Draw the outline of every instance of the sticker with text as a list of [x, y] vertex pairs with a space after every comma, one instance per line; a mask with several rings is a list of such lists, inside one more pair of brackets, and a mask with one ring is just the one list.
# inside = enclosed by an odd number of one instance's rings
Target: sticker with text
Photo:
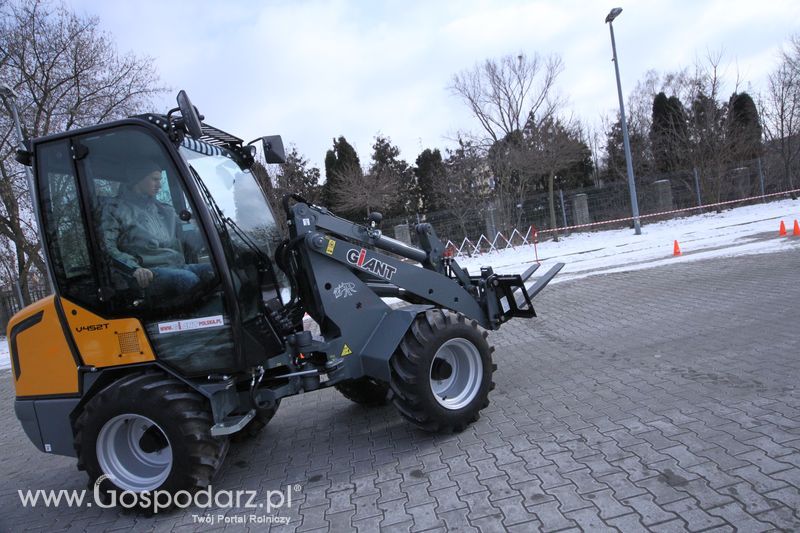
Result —
[[159, 334], [176, 332], [203, 329], [224, 326], [224, 319], [222, 315], [215, 316], [161, 323], [158, 324]]

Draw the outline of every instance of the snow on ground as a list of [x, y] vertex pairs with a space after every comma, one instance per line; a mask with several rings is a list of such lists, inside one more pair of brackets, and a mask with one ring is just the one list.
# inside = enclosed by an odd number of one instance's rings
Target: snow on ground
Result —
[[[490, 265], [499, 273], [520, 273], [536, 261], [536, 251], [542, 264], [538, 273], [545, 273], [548, 267], [558, 262], [565, 262], [565, 267], [552, 283], [582, 278], [593, 275], [649, 268], [670, 264], [720, 257], [727, 257], [787, 250], [800, 250], [800, 237], [791, 236], [794, 220], [800, 220], [800, 201], [786, 200], [742, 207], [719, 213], [709, 213], [642, 225], [642, 235], [637, 236], [632, 229], [627, 229], [574, 233], [557, 242], [547, 239], [539, 243], [535, 252], [534, 246], [525, 246], [494, 252], [473, 258], [458, 259], [459, 264], [477, 274], [481, 265]], [[786, 225], [788, 236], [779, 238], [779, 225], [782, 220]], [[678, 241], [682, 255], [673, 257], [673, 243]]]
[[[800, 220], [800, 201], [787, 200], [741, 207], [720, 213], [709, 213], [659, 222], [645, 223], [642, 227], [642, 235], [638, 236], [630, 229], [575, 233], [556, 242], [545, 240], [537, 245], [538, 256], [542, 263], [539, 272], [543, 273], [555, 263], [562, 262], [567, 264], [551, 284], [594, 275], [641, 269], [718, 257], [727, 257], [787, 250], [800, 251], [800, 237], [792, 237], [794, 219]], [[537, 260], [533, 246], [524, 246], [471, 258], [458, 259], [459, 264], [477, 274], [481, 265], [491, 265], [497, 273], [520, 273]], [[5, 337], [0, 337], [0, 369], [10, 367], [8, 348]], [[778, 232], [781, 220], [787, 225], [788, 237], [779, 237]], [[677, 240], [683, 255], [673, 257], [673, 244]]]

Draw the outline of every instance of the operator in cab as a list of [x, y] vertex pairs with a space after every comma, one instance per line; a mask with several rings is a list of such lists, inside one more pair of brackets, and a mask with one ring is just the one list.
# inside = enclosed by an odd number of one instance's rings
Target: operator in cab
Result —
[[151, 294], [169, 297], [179, 296], [197, 288], [203, 283], [213, 280], [215, 274], [209, 263], [187, 264], [184, 251], [186, 245], [179, 236], [179, 220], [174, 209], [156, 198], [162, 187], [163, 169], [154, 161], [143, 161], [126, 168], [127, 180], [121, 184], [117, 196], [102, 210], [101, 223], [104, 244], [107, 252], [118, 266], [131, 273], [139, 287], [148, 289]]

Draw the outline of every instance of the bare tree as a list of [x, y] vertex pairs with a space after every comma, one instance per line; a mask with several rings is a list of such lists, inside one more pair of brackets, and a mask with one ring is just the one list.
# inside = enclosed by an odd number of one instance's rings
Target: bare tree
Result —
[[[64, 5], [45, 0], [20, 0], [0, 4], [0, 84], [12, 88], [18, 95], [17, 101], [24, 133], [28, 137], [36, 137], [132, 115], [147, 106], [153, 96], [162, 91], [151, 58], [118, 53], [110, 36], [100, 30], [98, 18], [80, 16], [68, 10]], [[17, 274], [27, 297], [27, 277], [32, 268], [44, 273], [45, 269], [33, 225], [24, 172], [12, 157], [17, 144], [12, 135], [10, 119], [3, 112], [0, 119], [0, 137], [2, 144], [0, 151], [0, 233], [13, 243], [17, 260]]]
[[[463, 237], [471, 234], [470, 221], [474, 227], [476, 221], [480, 220], [484, 207], [489, 187], [491, 173], [480, 149], [469, 141], [464, 139], [460, 139], [458, 148], [448, 153], [448, 157], [445, 161], [446, 174], [445, 179], [434, 181], [433, 186], [434, 194], [438, 205], [446, 206], [447, 213], [457, 221], [459, 231]], [[447, 237], [456, 238], [450, 231]]]
[[333, 199], [333, 207], [337, 212], [348, 213], [354, 213], [361, 212], [365, 213], [365, 217], [375, 208], [394, 204], [397, 198], [400, 186], [397, 176], [392, 173], [384, 172], [379, 176], [372, 172], [364, 172], [360, 167], [353, 165], [346, 165], [341, 171], [337, 171], [336, 175], [338, 184], [336, 190], [332, 191]]
[[532, 116], [538, 123], [551, 116], [561, 103], [554, 93], [554, 85], [558, 76], [564, 68], [559, 56], [542, 57], [537, 53], [531, 58], [520, 52], [517, 56], [507, 55], [499, 59], [488, 59], [468, 70], [464, 70], [453, 76], [450, 88], [452, 92], [466, 103], [486, 134], [487, 146], [496, 143], [514, 132], [521, 131]]
[[[720, 202], [723, 196], [730, 188], [728, 173], [736, 158], [736, 144], [729, 134], [731, 115], [728, 111], [726, 102], [722, 97], [725, 84], [724, 69], [722, 65], [722, 52], [708, 53], [704, 61], [697, 61], [691, 87], [690, 102], [686, 107], [688, 111], [688, 127], [686, 131], [687, 138], [678, 143], [688, 152], [690, 161], [699, 172], [704, 191], [704, 195], [714, 202]], [[737, 77], [734, 83], [733, 92], [738, 92], [739, 81]]]
[[[790, 191], [795, 189], [794, 175], [800, 164], [800, 34], [791, 37], [788, 49], [783, 49], [780, 66], [769, 76], [766, 92], [762, 100], [761, 113], [765, 136], [767, 141], [777, 153], [785, 177], [788, 181]], [[796, 193], [792, 193], [792, 198], [796, 198]]]
[[[551, 228], [557, 228], [554, 194], [555, 179], [560, 172], [588, 157], [588, 147], [584, 141], [580, 125], [573, 119], [560, 119], [551, 118], [534, 130], [529, 131], [526, 140], [529, 149], [526, 153], [530, 159], [529, 165], [545, 177], [547, 185]], [[558, 234], [553, 232], [554, 240], [558, 241]]]
[[494, 175], [492, 188], [494, 200], [489, 208], [499, 212], [500, 224], [508, 229], [520, 224], [523, 212], [522, 207], [524, 200], [536, 186], [536, 174], [530, 167], [532, 161], [523, 130], [536, 131], [554, 117], [564, 102], [555, 92], [555, 83], [563, 68], [563, 63], [558, 56], [543, 57], [536, 53], [531, 58], [520, 52], [517, 56], [507, 55], [499, 59], [489, 59], [457, 74], [453, 77], [450, 89], [466, 103], [480, 124], [484, 134], [480, 142], [486, 150], [489, 164]]

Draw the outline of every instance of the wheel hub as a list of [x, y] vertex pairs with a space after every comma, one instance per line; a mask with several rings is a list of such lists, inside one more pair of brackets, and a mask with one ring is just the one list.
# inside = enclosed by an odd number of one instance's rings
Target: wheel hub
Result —
[[100, 468], [116, 486], [124, 490], [135, 492], [151, 491], [159, 487], [168, 477], [172, 469], [173, 455], [171, 446], [164, 430], [152, 420], [144, 416], [136, 414], [123, 414], [115, 417], [106, 422], [99, 432], [96, 444], [96, 453]]
[[475, 397], [478, 393], [483, 379], [483, 368], [481, 356], [477, 347], [467, 339], [461, 338], [455, 338], [447, 341], [438, 349], [431, 364], [430, 375], [430, 384], [434, 397], [441, 406], [451, 410], [457, 410], [466, 407]]

